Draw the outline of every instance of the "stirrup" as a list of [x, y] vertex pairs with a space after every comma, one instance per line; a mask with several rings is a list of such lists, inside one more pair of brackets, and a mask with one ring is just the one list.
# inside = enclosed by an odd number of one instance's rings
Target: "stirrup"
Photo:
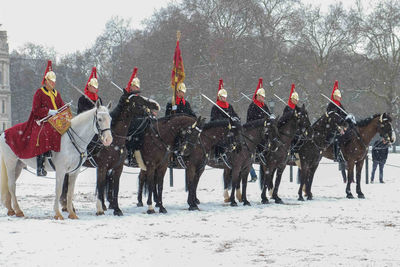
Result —
[[181, 167], [185, 169], [187, 168], [184, 162], [183, 158], [179, 153], [175, 153], [176, 158]]
[[44, 168], [43, 166], [42, 168], [38, 168], [37, 171], [37, 176], [46, 176], [47, 174], [47, 172]]
[[227, 157], [226, 153], [223, 153], [220, 157], [226, 166], [230, 169], [232, 169], [232, 168], [228, 162], [229, 162]]

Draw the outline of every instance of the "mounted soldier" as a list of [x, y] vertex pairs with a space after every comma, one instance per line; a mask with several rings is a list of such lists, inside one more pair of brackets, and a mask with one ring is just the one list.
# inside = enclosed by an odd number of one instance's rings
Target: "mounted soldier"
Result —
[[51, 151], [59, 152], [60, 148], [61, 134], [55, 130], [51, 124], [46, 121], [38, 122], [43, 118], [57, 114], [58, 109], [64, 106], [64, 103], [59, 92], [55, 89], [56, 83], [56, 75], [52, 69], [52, 62], [48, 61], [42, 82], [42, 87], [37, 90], [34, 95], [32, 109], [28, 121], [23, 123], [18, 124], [6, 130], [5, 135], [7, 143], [17, 156], [22, 159], [28, 159], [36, 156], [37, 160], [37, 176], [46, 176], [47, 172], [44, 168], [45, 157], [51, 157]]
[[[129, 166], [135, 166], [134, 159], [135, 158], [138, 165], [141, 170], [146, 171], [147, 169], [143, 160], [140, 150], [143, 144], [144, 133], [147, 125], [146, 118], [150, 111], [143, 108], [141, 114], [133, 118], [130, 125], [128, 135], [129, 139], [126, 143], [126, 147], [128, 151], [128, 160]], [[136, 74], [138, 69], [135, 67], [132, 74], [130, 79], [125, 89], [128, 94], [133, 94], [138, 95], [141, 93], [140, 88], [140, 81]]]
[[99, 85], [97, 77], [97, 72], [96, 67], [93, 67], [92, 70], [91, 74], [86, 84], [84, 91], [84, 95], [81, 96], [78, 101], [78, 107], [77, 114], [79, 114], [83, 112], [91, 109], [95, 107], [95, 103], [98, 99], [102, 105], [102, 100], [98, 95], [98, 87]]
[[[299, 96], [297, 92], [295, 90], [295, 84], [292, 84], [290, 94], [287, 105], [284, 109], [283, 113], [278, 122], [278, 129], [280, 128], [288, 122], [292, 117], [296, 115], [296, 113], [301, 111], [301, 110], [297, 105], [299, 100]], [[296, 149], [296, 145], [298, 141], [299, 140], [295, 137], [292, 141], [290, 151], [291, 156], [291, 160], [295, 161], [296, 159], [295, 153], [297, 153]]]
[[265, 103], [265, 91], [263, 87], [263, 79], [261, 78], [260, 77], [258, 85], [253, 96], [253, 100], [251, 104], [249, 105], [247, 113], [247, 122], [268, 117], [269, 117], [268, 114], [272, 114], [271, 113], [268, 107]]
[[189, 101], [188, 101], [184, 98], [186, 91], [186, 87], [184, 83], [183, 82], [178, 85], [176, 90], [175, 105], [172, 105], [172, 102], [168, 102], [166, 108], [165, 116], [169, 116], [172, 114], [179, 114], [184, 113], [191, 116], [196, 117], [195, 113], [192, 110]]
[[[347, 114], [346, 111], [341, 102], [342, 97], [341, 93], [338, 87], [338, 81], [335, 81], [333, 89], [331, 95], [331, 101], [327, 107], [327, 112], [333, 111], [340, 115], [344, 119], [348, 122], [350, 127], [355, 127], [355, 117], [351, 114]], [[330, 133], [327, 137], [327, 142], [332, 143], [333, 141], [334, 159], [335, 162], [344, 163], [344, 159], [342, 154], [340, 150], [340, 144], [348, 142], [350, 132], [345, 128], [345, 132], [340, 135], [334, 133]]]
[[[219, 83], [216, 105], [213, 105], [211, 112], [211, 116], [210, 121], [221, 120], [227, 120], [231, 119], [234, 122], [240, 123], [240, 119], [237, 114], [234, 110], [232, 105], [229, 104], [226, 100], [228, 95], [226, 90], [224, 89], [223, 80], [220, 78]], [[227, 162], [227, 158], [225, 152], [225, 147], [233, 140], [224, 140], [215, 146], [215, 157], [217, 161], [221, 157]], [[223, 109], [230, 117], [230, 118], [222, 111]]]
[[221, 78], [219, 81], [219, 85], [216, 104], [221, 108], [217, 108], [214, 104], [211, 110], [211, 116], [210, 121], [216, 120], [231, 119], [220, 109], [224, 110], [231, 118], [233, 122], [234, 121], [240, 122], [240, 119], [236, 112], [234, 111], [233, 106], [229, 104], [226, 100], [228, 95], [226, 90], [224, 88], [223, 81]]

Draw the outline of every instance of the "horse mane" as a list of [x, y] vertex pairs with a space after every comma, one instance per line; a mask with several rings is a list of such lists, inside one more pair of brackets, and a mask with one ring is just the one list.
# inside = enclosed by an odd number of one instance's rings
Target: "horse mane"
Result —
[[264, 126], [265, 119], [259, 119], [255, 120], [248, 122], [243, 125], [243, 127], [247, 129], [248, 128], [256, 128]]
[[80, 121], [87, 121], [89, 116], [93, 116], [93, 114], [96, 110], [96, 107], [95, 107], [91, 109], [83, 112], [77, 115], [71, 119], [71, 126], [75, 126], [75, 125], [80, 123]]
[[381, 114], [375, 114], [365, 119], [363, 119], [359, 121], [357, 121], [357, 126], [362, 127], [366, 126], [374, 119], [379, 116], [381, 116]]
[[156, 119], [160, 122], [163, 122], [168, 121], [174, 118], [181, 117], [190, 117], [195, 119], [196, 118], [185, 113], [178, 113], [176, 114], [169, 115], [161, 118]]
[[214, 120], [209, 122], [204, 125], [203, 130], [204, 130], [216, 127], [227, 127], [225, 126], [229, 125], [230, 121], [228, 120]]

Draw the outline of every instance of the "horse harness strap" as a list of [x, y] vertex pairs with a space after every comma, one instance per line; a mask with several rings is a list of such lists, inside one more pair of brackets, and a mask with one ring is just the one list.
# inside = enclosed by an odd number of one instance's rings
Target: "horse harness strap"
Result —
[[82, 166], [83, 162], [83, 160], [86, 156], [86, 150], [83, 152], [80, 151], [77, 144], [75, 139], [73, 135], [71, 134], [73, 133], [78, 136], [76, 132], [70, 127], [67, 132], [68, 135], [73, 145], [77, 151], [80, 155], [79, 158], [79, 162], [75, 169], [71, 171], [68, 172], [68, 174], [74, 172]]

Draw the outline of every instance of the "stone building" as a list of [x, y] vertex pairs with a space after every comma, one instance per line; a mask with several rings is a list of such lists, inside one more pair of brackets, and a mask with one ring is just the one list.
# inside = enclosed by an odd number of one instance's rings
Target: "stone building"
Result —
[[10, 63], [9, 50], [7, 40], [7, 32], [1, 29], [1, 23], [0, 26], [0, 133], [11, 126], [11, 99], [10, 82], [9, 75]]

